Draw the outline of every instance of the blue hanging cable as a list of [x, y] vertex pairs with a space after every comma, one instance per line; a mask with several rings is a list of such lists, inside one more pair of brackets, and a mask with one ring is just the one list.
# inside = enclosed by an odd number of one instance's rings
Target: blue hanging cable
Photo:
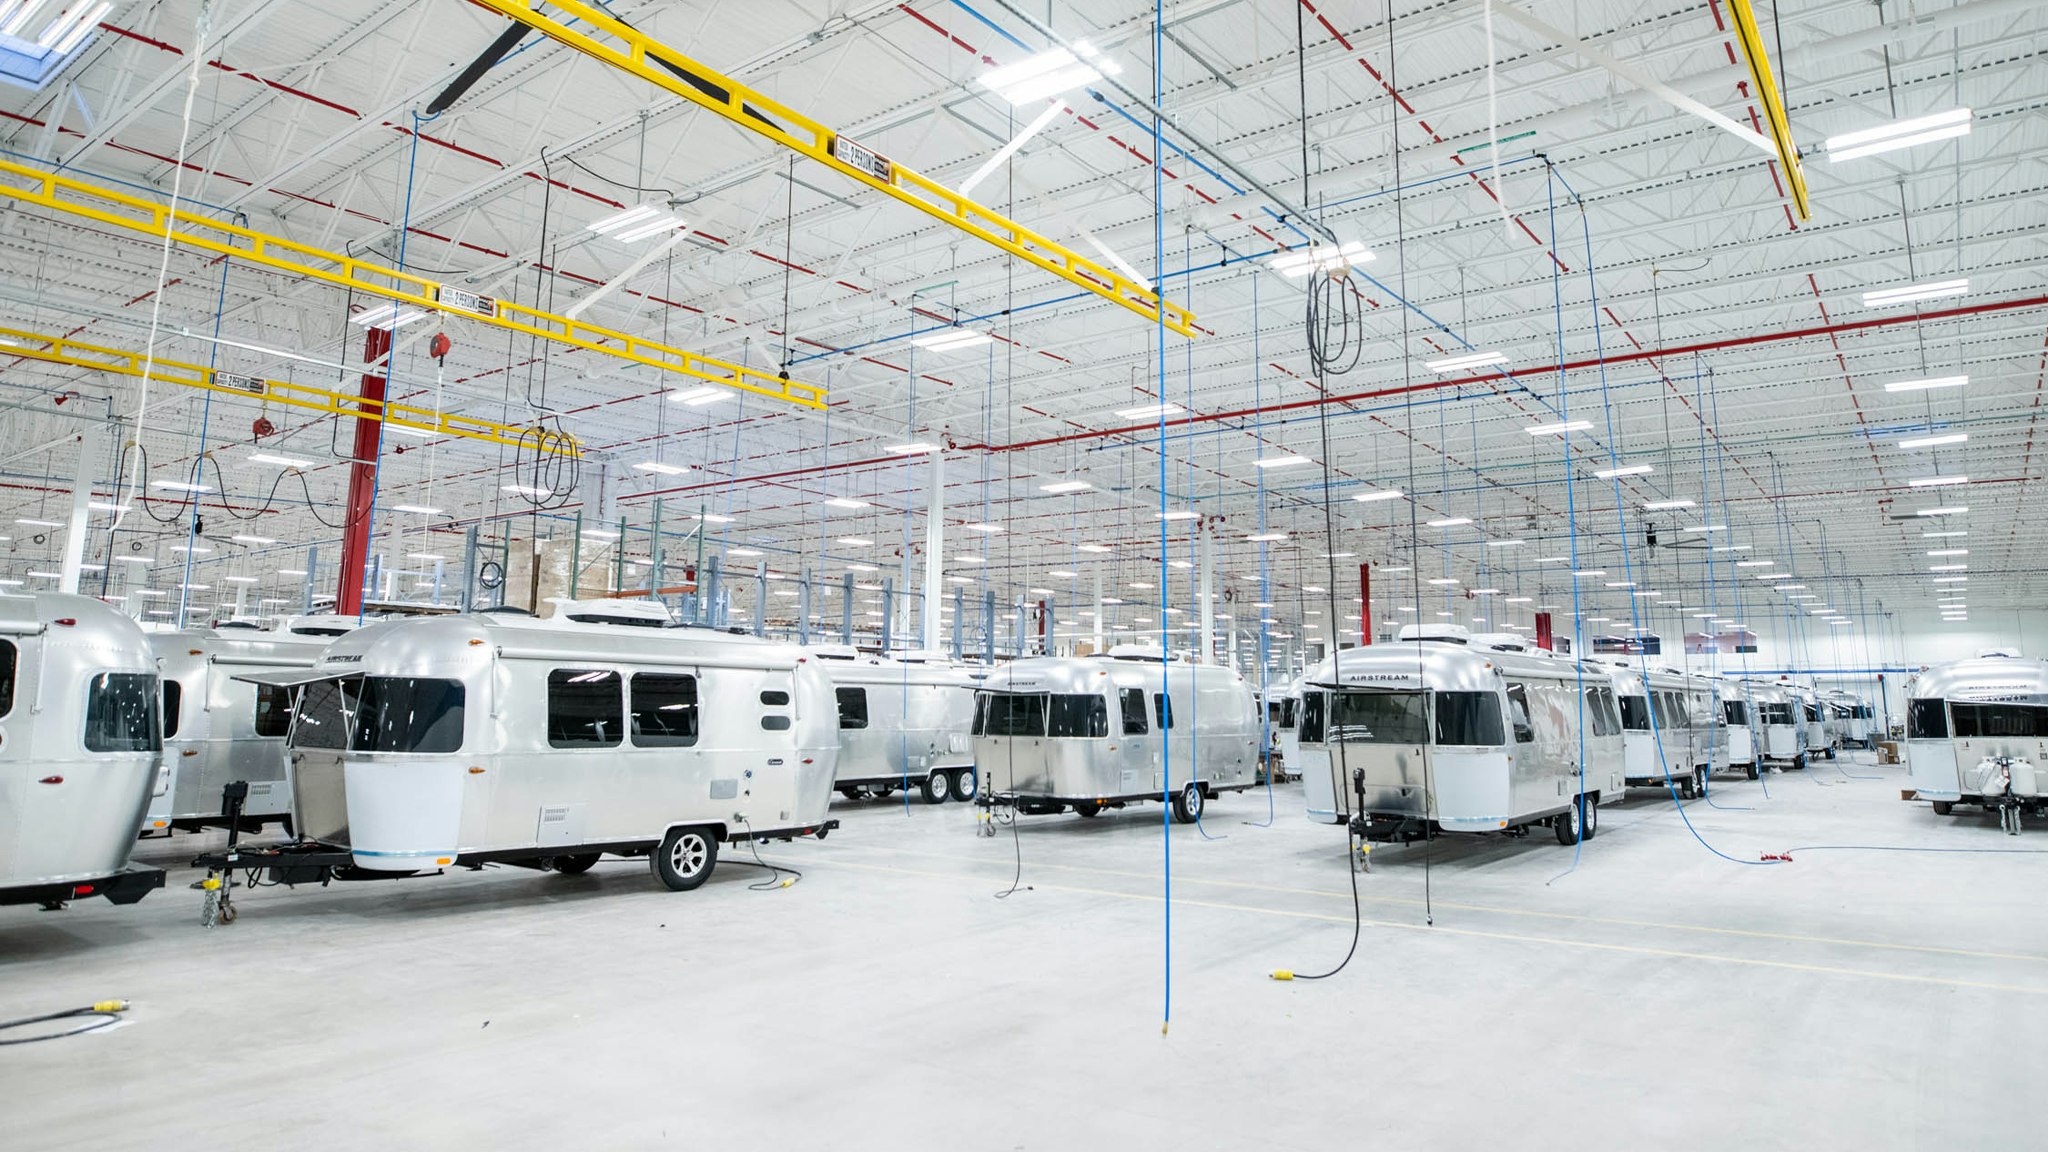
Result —
[[[195, 454], [189, 483], [193, 486], [192, 499], [192, 516], [188, 524], [184, 571], [180, 592], [177, 626], [183, 628], [187, 623], [199, 518], [200, 488], [206, 456], [206, 444], [209, 433], [211, 400], [214, 391], [208, 389], [202, 399], [202, 416], [198, 450]], [[225, 290], [231, 257], [222, 255], [213, 332], [214, 340], [210, 343], [208, 365], [209, 372], [216, 366], [220, 343], [219, 339], [225, 306]], [[248, 218], [238, 211], [234, 218], [245, 226]], [[221, 495], [224, 504], [228, 497], [224, 485]], [[138, 499], [145, 498], [138, 492]]]
[[[1715, 686], [1715, 707], [1719, 714], [1715, 719], [1723, 731], [1727, 730], [1725, 702], [1721, 698], [1721, 689], [1725, 682], [1721, 662], [1717, 627], [1709, 637], [1706, 627], [1716, 623], [1711, 614], [1715, 612], [1717, 585], [1714, 562], [1715, 549], [1710, 536], [1707, 541], [1705, 586], [1707, 593], [1705, 609], [1711, 616], [1702, 622], [1703, 648], [1708, 656]], [[1694, 413], [1700, 416], [1698, 438], [1702, 492], [1701, 505], [1703, 510], [1712, 508], [1711, 491], [1707, 465], [1706, 413], [1700, 357], [1693, 353]], [[1751, 807], [1721, 804], [1713, 798], [1714, 788], [1710, 784], [1701, 794], [1710, 807], [1726, 811], [1753, 811]], [[1722, 523], [1730, 523], [1724, 516]], [[1679, 632], [1684, 633], [1683, 622]]]
[[[1580, 862], [1588, 819], [1588, 803], [1585, 798], [1585, 728], [1586, 722], [1585, 651], [1574, 651], [1573, 656], [1576, 679], [1577, 737], [1577, 797], [1574, 801], [1580, 820], [1580, 834], [1574, 839], [1572, 860], [1568, 868], [1546, 881], [1546, 887], [1575, 872]], [[1570, 420], [1566, 387], [1561, 270], [1557, 261], [1551, 261], [1556, 350], [1558, 358], [1558, 417], [1561, 423]], [[1568, 436], [1559, 436], [1559, 448], [1567, 495], [1568, 552], [1571, 572], [1578, 571], [1578, 534], [1576, 516], [1574, 475]], [[1583, 630], [1579, 625], [1581, 610], [1578, 578], [1574, 574], [1571, 579], [1575, 647], [1583, 647]], [[1548, 174], [1546, 181], [1551, 251], [1556, 251], [1554, 185]], [[1588, 232], [1588, 264], [1591, 259]], [[1583, 221], [1584, 204], [1579, 204]]]
[[[1767, 735], [1760, 725], [1750, 689], [1754, 686], [1748, 652], [1737, 652], [1741, 657], [1746, 722], [1751, 730], [1752, 756], [1764, 799], [1769, 800], [1768, 779], [1762, 760], [1767, 742]], [[1732, 520], [1729, 515], [1726, 488], [1726, 453], [1724, 449], [1717, 457], [1716, 468], [1721, 516], [1719, 522], [1731, 525], [1730, 547], [1733, 539]], [[1718, 417], [1718, 382], [1710, 367], [1705, 372], [1709, 382], [1708, 401], [1712, 422], [1717, 429], [1721, 427]], [[1744, 602], [1737, 569], [1730, 567], [1731, 598], [1736, 614], [1743, 614]], [[1735, 634], [1739, 649], [1746, 646], [1740, 644], [1740, 636], [1747, 628], [1747, 621], [1738, 621], [1739, 629]], [[1713, 506], [1710, 500], [1704, 507]]]
[[[1172, 1002], [1172, 934], [1171, 769], [1172, 741], [1169, 709], [1162, 717], [1162, 803], [1163, 961], [1162, 1036], [1166, 1035], [1170, 1026]], [[1164, 273], [1163, 200], [1162, 156], [1155, 149], [1155, 163], [1151, 164], [1153, 180], [1154, 267], [1155, 281]], [[1153, 108], [1158, 108], [1163, 98], [1163, 0], [1155, 0], [1152, 42]], [[1163, 398], [1165, 389], [1166, 328], [1163, 308], [1155, 309], [1155, 394]], [[1162, 658], [1166, 653], [1165, 592], [1167, 520], [1160, 519], [1160, 622]], [[1158, 422], [1159, 484], [1162, 513], [1167, 479], [1165, 418], [1163, 407]], [[1162, 659], [1162, 696], [1170, 703], [1170, 660]], [[1161, 125], [1155, 113], [1153, 131], [1156, 140]]]
[[[1265, 625], [1257, 626], [1260, 717], [1260, 753], [1265, 759], [1266, 790], [1269, 814], [1263, 823], [1245, 822], [1257, 827], [1270, 827], [1275, 820], [1270, 693], [1269, 643]], [[1262, 386], [1262, 363], [1259, 352], [1261, 328], [1260, 299], [1260, 277], [1255, 270], [1252, 276], [1252, 309], [1253, 319], [1252, 342], [1254, 373], [1254, 442], [1263, 443], [1264, 420]], [[1264, 469], [1254, 468], [1257, 499], [1257, 534], [1263, 537], [1267, 532], [1267, 511]], [[1268, 560], [1268, 543], [1262, 539], [1258, 542], [1259, 578], [1259, 603], [1270, 602], [1270, 574]], [[1233, 612], [1232, 627], [1238, 624]]]
[[[1590, 240], [1590, 225], [1582, 211], [1582, 228], [1587, 255], [1586, 270], [1589, 288], [1589, 305], [1596, 320], [1593, 327], [1607, 434], [1607, 453], [1611, 469], [1620, 467], [1615, 448], [1613, 406], [1608, 396], [1604, 342], [1598, 322], [1599, 307]], [[1677, 785], [1671, 776], [1654, 707], [1646, 707], [1649, 725], [1659, 764], [1676, 811], [1693, 837], [1713, 855], [1737, 864], [1761, 866], [1780, 862], [1743, 860], [1725, 853], [1704, 838], [1693, 824], [1678, 796]], [[1632, 549], [1629, 540], [1629, 526], [1619, 476], [1612, 481], [1617, 521], [1623, 550], [1624, 578], [1633, 588], [1634, 578]], [[1648, 695], [1649, 669], [1647, 663], [1639, 654], [1638, 667], [1645, 683], [1646, 705], [1652, 698]], [[1640, 619], [1635, 603], [1637, 598], [1630, 595], [1631, 622], [1640, 635]]]
[[[1191, 730], [1188, 742], [1191, 766], [1190, 781], [1198, 789], [1200, 783], [1199, 740], [1201, 691], [1191, 693]], [[1194, 341], [1184, 341], [1186, 410], [1191, 413], [1194, 409], [1193, 360]], [[1169, 565], [1162, 547], [1160, 589], [1162, 602], [1159, 620], [1164, 652], [1168, 638], [1168, 618], [1165, 609]], [[1212, 841], [1228, 838], [1207, 833], [1204, 823], [1204, 804], [1195, 809], [1195, 825], [1201, 840]], [[1165, 465], [1164, 371], [1162, 362], [1161, 413], [1159, 424], [1162, 470]], [[1195, 471], [1192, 447], [1187, 458], [1188, 496], [1193, 501], [1195, 488]], [[1191, 244], [1192, 229], [1183, 227], [1183, 265], [1192, 261]], [[1167, 503], [1164, 484], [1160, 489], [1162, 540], [1165, 536]], [[1208, 665], [1213, 659], [1213, 651], [1203, 651], [1196, 665]], [[1186, 307], [1193, 308], [1193, 285], [1190, 281], [1185, 296]], [[1210, 626], [1213, 630], [1213, 608], [1205, 604], [1199, 609], [1211, 616]], [[1202, 622], [1197, 621], [1195, 631], [1197, 641], [1202, 634]], [[1213, 549], [1198, 552], [1201, 557], [1213, 557]]]

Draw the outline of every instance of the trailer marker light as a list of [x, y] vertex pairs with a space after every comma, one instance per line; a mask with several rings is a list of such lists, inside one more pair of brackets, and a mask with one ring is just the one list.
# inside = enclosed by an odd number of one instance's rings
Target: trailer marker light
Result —
[[468, 770], [469, 774], [476, 775], [485, 773], [486, 769], [480, 766], [471, 766]]
[[37, 782], [44, 784], [54, 785], [63, 783], [64, 779], [62, 776], [55, 775], [42, 778]]
[[446, 866], [452, 863], [452, 858], [442, 857], [444, 858], [436, 858], [436, 865]]
[[54, 624], [62, 626], [75, 626], [76, 622], [75, 618], [58, 618], [53, 621]]

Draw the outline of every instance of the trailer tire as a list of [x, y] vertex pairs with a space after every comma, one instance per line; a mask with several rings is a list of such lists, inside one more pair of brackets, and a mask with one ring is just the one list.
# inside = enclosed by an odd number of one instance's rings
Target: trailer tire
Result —
[[1593, 794], [1581, 794], [1579, 801], [1582, 807], [1581, 826], [1581, 839], [1589, 841], [1597, 836], [1598, 824], [1598, 796]]
[[920, 782], [919, 787], [923, 801], [928, 804], [938, 804], [946, 801], [950, 788], [950, 776], [942, 771], [934, 770]]
[[1951, 814], [1953, 810], [1953, 802], [1947, 801], [1936, 801], [1932, 802], [1933, 813], [1939, 816], [1947, 816]]
[[862, 798], [863, 792], [860, 787], [853, 785], [842, 785], [837, 790], [840, 795], [849, 800], [858, 800]]
[[572, 855], [557, 856], [552, 859], [552, 869], [559, 874], [570, 876], [582, 875], [590, 870], [601, 858], [602, 853], [584, 853]]
[[672, 891], [689, 891], [701, 886], [708, 878], [717, 863], [718, 839], [703, 827], [680, 827], [669, 831], [656, 852], [651, 855], [652, 870], [663, 885]]
[[1693, 778], [1689, 776], [1684, 776], [1676, 779], [1675, 784], [1680, 799], [1692, 799], [1695, 795]]
[[1802, 770], [1806, 769], [1806, 758], [1804, 754], [1794, 757], [1790, 764], [1791, 768]]
[[1100, 801], [1090, 800], [1079, 800], [1072, 803], [1072, 808], [1077, 817], [1092, 818], [1098, 815], [1103, 809], [1103, 805]]
[[1693, 779], [1693, 792], [1695, 796], [1704, 797], [1707, 791], [1709, 778], [1708, 768], [1704, 766], [1695, 767]]
[[1758, 767], [1754, 762], [1746, 766], [1746, 775], [1748, 780], [1757, 780], [1760, 774]]
[[1172, 796], [1171, 802], [1172, 814], [1176, 821], [1184, 824], [1198, 822], [1202, 813], [1203, 805], [1203, 797], [1199, 784], [1190, 782]]
[[950, 794], [952, 799], [959, 802], [970, 802], [974, 798], [976, 785], [975, 771], [972, 767], [955, 770], [951, 777]]
[[1564, 846], [1572, 846], [1580, 841], [1582, 820], [1581, 800], [1575, 802], [1564, 812], [1552, 818], [1552, 825], [1559, 843]]

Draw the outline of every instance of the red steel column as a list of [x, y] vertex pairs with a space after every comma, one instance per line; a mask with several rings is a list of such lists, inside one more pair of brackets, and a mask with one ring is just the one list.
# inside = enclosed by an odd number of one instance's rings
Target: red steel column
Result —
[[1535, 642], [1537, 647], [1547, 650], [1554, 650], [1553, 618], [1550, 612], [1537, 612], [1535, 616]]
[[1371, 607], [1370, 576], [1369, 564], [1361, 563], [1359, 567], [1361, 594], [1360, 627], [1360, 646], [1371, 646], [1373, 629], [1372, 630], [1373, 614]]
[[[334, 610], [339, 615], [358, 615], [362, 610], [372, 513], [376, 491], [377, 463], [381, 449], [381, 421], [356, 417], [339, 577]], [[375, 364], [391, 351], [391, 330], [371, 327], [366, 334], [364, 363]], [[384, 374], [364, 374], [360, 394], [364, 400], [377, 402], [364, 407], [375, 408], [386, 398], [387, 381]]]

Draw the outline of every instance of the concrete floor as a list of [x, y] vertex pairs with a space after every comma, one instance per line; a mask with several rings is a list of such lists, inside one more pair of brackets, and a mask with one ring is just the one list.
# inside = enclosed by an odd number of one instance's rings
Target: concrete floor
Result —
[[[1335, 964], [1352, 934], [1341, 833], [1302, 819], [1299, 786], [1281, 786], [1271, 827], [1263, 791], [1213, 804], [1206, 830], [1172, 829], [1172, 1032], [1161, 1037], [1166, 971], [1158, 805], [1100, 817], [1025, 817], [1018, 834], [982, 840], [965, 805], [836, 804], [845, 826], [822, 844], [777, 845], [766, 855], [806, 870], [794, 888], [750, 891], [760, 874], [726, 865], [697, 893], [666, 893], [639, 862], [608, 863], [579, 879], [508, 869], [397, 882], [243, 892], [238, 924], [202, 931], [189, 871], [138, 906], [0, 910], [0, 1018], [117, 996], [136, 1002], [121, 1029], [0, 1051], [0, 1149], [355, 1148], [625, 1149], [757, 1138], [834, 1149], [943, 1149], [1467, 1147], [1497, 1138], [1525, 1148], [2042, 1148], [2035, 1102], [2048, 1074], [2048, 856], [1799, 851], [1792, 865], [1746, 866], [1715, 858], [1689, 834], [1670, 801], [1647, 793], [1603, 812], [1602, 830], [1577, 861], [1547, 833], [1375, 851], [1360, 883], [1367, 926], [1349, 968], [1331, 981], [1278, 983], [1267, 972]], [[1739, 860], [1810, 844], [2048, 849], [2048, 827], [2014, 841], [1974, 814], [1946, 820], [1898, 799], [1902, 769], [1849, 762], [1755, 782], [1730, 781], [1684, 810], [1703, 837]], [[188, 838], [140, 854], [170, 865], [206, 841]], [[1025, 887], [1002, 900], [1016, 852]]]

